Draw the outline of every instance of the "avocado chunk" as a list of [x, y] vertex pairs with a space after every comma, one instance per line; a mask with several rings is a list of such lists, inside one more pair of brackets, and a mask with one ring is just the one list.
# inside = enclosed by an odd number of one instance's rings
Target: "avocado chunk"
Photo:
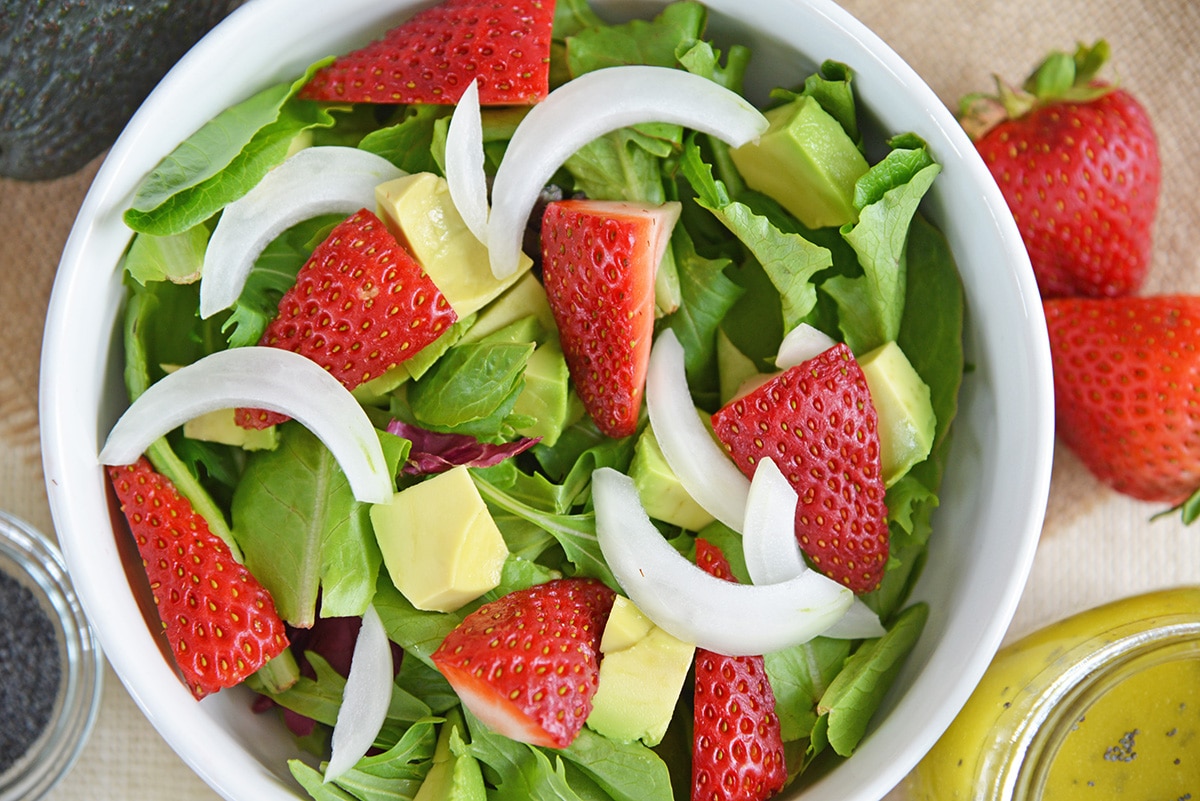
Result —
[[643, 506], [650, 517], [688, 530], [697, 531], [713, 522], [714, 518], [695, 501], [682, 485], [668, 463], [651, 428], [647, 426], [638, 438], [629, 471]]
[[774, 199], [811, 229], [838, 226], [858, 221], [858, 212], [853, 201], [856, 181], [870, 168], [866, 159], [838, 121], [824, 110], [816, 100], [807, 96], [800, 96], [786, 104], [764, 112], [770, 127], [759, 139], [731, 151], [732, 160], [749, 187]]
[[233, 408], [216, 410], [203, 414], [184, 423], [183, 430], [184, 436], [191, 439], [213, 442], [239, 447], [248, 451], [275, 450], [279, 442], [277, 428], [273, 425], [263, 429], [252, 429], [244, 428], [236, 422], [236, 413]]
[[385, 565], [396, 587], [418, 610], [447, 612], [454, 611], [498, 586], [509, 551], [466, 467], [460, 465], [396, 493], [390, 502], [371, 506], [370, 517]]
[[518, 429], [517, 433], [527, 437], [541, 437], [541, 445], [554, 446], [567, 424], [570, 410], [569, 399], [569, 373], [561, 347], [556, 338], [537, 347], [527, 361], [524, 374], [525, 384], [513, 408], [513, 414], [528, 416], [536, 421], [533, 425]]
[[618, 595], [606, 624], [600, 646], [602, 654], [597, 690], [592, 700], [593, 708], [585, 723], [594, 731], [619, 742], [641, 741], [649, 746], [657, 745], [666, 733], [694, 654], [695, 646], [677, 639], [653, 623], [626, 597]]
[[891, 486], [913, 466], [928, 457], [934, 439], [936, 418], [932, 407], [930, 389], [920, 377], [896, 342], [890, 341], [866, 354], [858, 360], [865, 376], [878, 417], [883, 478], [886, 486]]
[[455, 709], [446, 713], [446, 720], [440, 730], [431, 767], [412, 801], [486, 801], [486, 788], [479, 763], [467, 750], [462, 734], [464, 728], [461, 716]]
[[476, 341], [500, 330], [522, 318], [533, 315], [541, 325], [544, 331], [556, 331], [556, 325], [543, 286], [532, 272], [526, 272], [508, 289], [479, 313], [475, 323], [463, 337], [464, 342]]
[[515, 283], [533, 264], [523, 253], [516, 273], [504, 279], [497, 279], [492, 272], [487, 249], [467, 227], [452, 200], [445, 179], [431, 173], [414, 173], [376, 186], [376, 199], [380, 216], [389, 229], [423, 267], [460, 319], [476, 313]]

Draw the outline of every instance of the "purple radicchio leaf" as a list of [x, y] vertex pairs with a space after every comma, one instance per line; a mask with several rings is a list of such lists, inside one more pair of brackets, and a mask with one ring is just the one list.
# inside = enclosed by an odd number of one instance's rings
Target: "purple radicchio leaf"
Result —
[[485, 443], [470, 435], [435, 432], [394, 419], [386, 428], [389, 433], [408, 439], [412, 444], [408, 459], [403, 468], [404, 473], [410, 475], [422, 475], [445, 472], [456, 466], [481, 467], [493, 466], [528, 449], [540, 441], [540, 437], [518, 439], [508, 443], [495, 444]]

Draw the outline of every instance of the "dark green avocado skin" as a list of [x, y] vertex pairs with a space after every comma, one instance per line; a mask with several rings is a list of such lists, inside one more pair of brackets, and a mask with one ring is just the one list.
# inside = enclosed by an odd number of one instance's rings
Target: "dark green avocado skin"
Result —
[[110, 146], [147, 94], [191, 46], [242, 0], [0, 0], [0, 176], [32, 181], [60, 178], [78, 170]]

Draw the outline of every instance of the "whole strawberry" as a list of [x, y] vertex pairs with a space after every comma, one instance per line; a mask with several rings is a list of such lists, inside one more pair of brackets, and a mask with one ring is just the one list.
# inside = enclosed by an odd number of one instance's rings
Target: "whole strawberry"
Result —
[[1044, 302], [1054, 371], [1057, 435], [1099, 479], [1118, 491], [1141, 500], [1179, 505], [1200, 486], [1200, 327], [1200, 296], [1160, 296], [1111, 299], [1054, 299]]
[[[697, 648], [695, 659], [694, 710], [691, 801], [760, 801], [777, 793], [787, 783], [787, 771], [778, 716], [775, 712], [776, 701], [761, 655], [730, 657]], [[726, 558], [719, 548], [703, 539], [696, 539], [696, 559], [698, 566], [717, 578], [734, 581]]]
[[713, 430], [743, 474], [752, 477], [760, 458], [771, 456], [797, 492], [796, 535], [801, 548], [821, 572], [860, 594], [878, 588], [888, 560], [889, 540], [877, 416], [862, 369], [847, 346], [840, 343], [813, 358], [784, 371], [741, 398], [733, 400], [712, 416]]
[[430, 658], [468, 709], [494, 731], [514, 740], [554, 748], [565, 748], [576, 738], [592, 708], [592, 700], [598, 684], [600, 639], [616, 594], [598, 580], [579, 578], [564, 578], [509, 593], [469, 614], [443, 641]]
[[1090, 48], [1081, 45], [1074, 55], [1053, 52], [1018, 90], [997, 78], [998, 96], [970, 95], [963, 99], [961, 120], [1008, 202], [1027, 249], [1043, 297], [1076, 296], [1108, 297], [1134, 294], [1142, 285], [1151, 260], [1153, 226], [1157, 209], [1161, 175], [1157, 140], [1147, 112], [1130, 93], [1095, 78], [1110, 52], [1103, 39]]
[[194, 511], [189, 501], [143, 457], [134, 465], [109, 467], [109, 475], [139, 551], [173, 656], [194, 696], [198, 698], [237, 684], [285, 649], [289, 641], [270, 595], [248, 571], [234, 559], [225, 542], [211, 532], [205, 519]]

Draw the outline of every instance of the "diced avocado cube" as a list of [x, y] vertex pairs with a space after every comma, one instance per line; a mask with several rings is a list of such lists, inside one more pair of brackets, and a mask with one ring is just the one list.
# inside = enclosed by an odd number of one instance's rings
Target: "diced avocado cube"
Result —
[[419, 610], [452, 612], [498, 586], [509, 550], [466, 468], [460, 465], [396, 493], [390, 502], [371, 506], [370, 517], [385, 565], [397, 589]]
[[237, 423], [235, 410], [231, 408], [215, 410], [196, 417], [186, 422], [183, 427], [183, 433], [186, 438], [219, 443], [241, 448], [248, 451], [267, 450], [276, 450], [279, 440], [276, 425], [261, 429], [251, 429], [243, 427]]
[[927, 458], [932, 447], [936, 420], [931, 401], [930, 389], [919, 376], [897, 343], [890, 341], [863, 356], [858, 360], [865, 376], [878, 417], [882, 467], [885, 486], [889, 486], [904, 475], [911, 467]]
[[532, 426], [518, 430], [519, 434], [529, 437], [541, 437], [541, 445], [554, 446], [567, 424], [570, 411], [569, 396], [569, 373], [563, 353], [557, 339], [553, 339], [536, 348], [527, 361], [525, 371], [525, 384], [513, 408], [513, 414], [529, 416], [537, 421]]
[[857, 221], [858, 213], [853, 203], [855, 183], [869, 168], [866, 159], [838, 121], [826, 112], [814, 98], [802, 96], [788, 103], [765, 112], [770, 127], [759, 139], [732, 150], [730, 155], [748, 187], [773, 198], [809, 228], [837, 226]]
[[593, 708], [585, 723], [595, 731], [618, 742], [641, 741], [649, 746], [657, 745], [662, 739], [668, 727], [694, 655], [695, 646], [677, 639], [653, 623], [626, 597], [618, 595], [606, 624], [600, 645], [602, 654], [597, 690], [592, 700]]
[[476, 313], [515, 283], [532, 265], [532, 261], [522, 253], [518, 271], [504, 279], [497, 279], [492, 273], [488, 251], [467, 227], [452, 200], [445, 179], [431, 173], [414, 173], [376, 186], [376, 200], [381, 217], [390, 230], [410, 251], [445, 297], [460, 319]]
[[549, 306], [544, 287], [533, 273], [527, 272], [522, 274], [515, 284], [482, 310], [472, 328], [463, 336], [462, 341], [466, 342], [475, 341], [489, 335], [526, 316], [533, 315], [547, 332], [556, 330], [556, 324]]
[[697, 503], [684, 488], [666, 460], [651, 428], [647, 426], [637, 441], [629, 473], [634, 482], [643, 505], [649, 517], [690, 530], [696, 531], [713, 522], [714, 518]]

